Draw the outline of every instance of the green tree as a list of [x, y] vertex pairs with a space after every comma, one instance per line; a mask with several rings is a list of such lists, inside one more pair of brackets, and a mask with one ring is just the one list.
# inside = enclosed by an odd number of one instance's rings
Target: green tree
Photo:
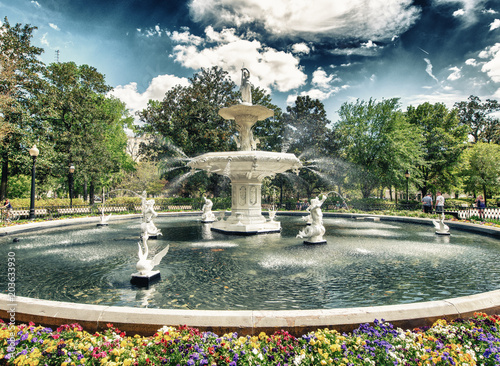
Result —
[[[379, 102], [371, 99], [367, 102], [359, 100], [355, 103], [344, 103], [339, 110], [340, 121], [334, 125], [336, 144], [339, 148], [339, 154], [341, 158], [353, 164], [348, 173], [348, 179], [352, 182], [356, 182], [364, 198], [369, 197], [373, 190], [378, 187], [389, 187], [393, 185], [401, 187], [405, 181], [404, 174], [407, 169], [412, 170], [413, 165], [421, 163], [422, 155], [419, 145], [421, 140], [417, 128], [408, 123], [400, 109], [398, 98], [393, 98]], [[419, 179], [414, 175], [412, 179]]]
[[500, 191], [500, 145], [489, 143], [478, 142], [465, 151], [464, 157], [465, 169], [463, 170], [464, 182], [467, 191], [474, 193], [482, 191], [485, 198]]
[[31, 39], [36, 28], [29, 25], [16, 24], [12, 27], [6, 17], [0, 27], [0, 129], [2, 136], [0, 150], [2, 169], [2, 175], [0, 187], [0, 199], [4, 199], [7, 189], [7, 183], [9, 174], [28, 173], [30, 166], [27, 151], [35, 141], [35, 138], [43, 128], [34, 118], [33, 104], [34, 98], [42, 86], [42, 81], [39, 76], [45, 65], [37, 58], [44, 50], [31, 44]]
[[123, 168], [132, 168], [132, 160], [125, 155], [127, 137], [122, 128], [131, 123], [132, 119], [128, 114], [123, 103], [115, 98], [106, 97], [105, 93], [111, 89], [105, 82], [104, 76], [91, 66], [85, 65], [78, 66], [73, 62], [66, 63], [53, 63], [46, 68], [45, 77], [48, 83], [46, 90], [39, 103], [45, 107], [42, 111], [44, 118], [50, 122], [50, 128], [47, 138], [51, 142], [55, 152], [52, 173], [57, 176], [69, 176], [68, 166], [73, 163], [76, 167], [75, 180], [80, 187], [85, 187], [89, 182], [92, 202], [95, 186], [109, 183], [113, 174]]
[[455, 103], [455, 107], [458, 111], [458, 115], [460, 119], [461, 124], [468, 127], [468, 131], [471, 136], [474, 143], [479, 142], [492, 142], [500, 144], [500, 124], [499, 119], [494, 117], [492, 113], [500, 111], [500, 104], [495, 100], [488, 99], [482, 103], [479, 97], [471, 95], [466, 101]]
[[287, 106], [287, 112], [283, 114], [283, 121], [285, 128], [285, 133], [286, 139], [285, 144], [289, 144], [287, 151], [299, 155], [303, 153], [313, 156], [319, 156], [324, 155], [327, 150], [328, 125], [330, 122], [327, 117], [323, 103], [317, 99], [313, 100], [308, 96], [297, 96], [294, 106]]
[[157, 160], [177, 154], [172, 149], [172, 145], [188, 156], [193, 156], [212, 151], [225, 151], [234, 149], [235, 145], [233, 139], [236, 130], [233, 122], [223, 119], [218, 113], [219, 109], [236, 103], [237, 99], [234, 82], [230, 80], [228, 74], [219, 67], [214, 67], [210, 69], [203, 69], [189, 79], [190, 85], [186, 87], [178, 85], [167, 92], [162, 102], [150, 101], [146, 109], [139, 113], [140, 118], [144, 125], [140, 130], [140, 134], [147, 134], [161, 137], [156, 142], [141, 146], [142, 154], [152, 159]]
[[456, 177], [454, 173], [460, 158], [461, 154], [467, 145], [467, 126], [461, 125], [456, 110], [448, 110], [445, 105], [441, 103], [431, 104], [427, 102], [420, 105], [416, 108], [412, 106], [407, 107], [406, 117], [409, 123], [418, 128], [423, 138], [420, 144], [420, 148], [423, 153], [424, 162], [416, 167], [417, 172], [421, 178], [421, 181], [416, 182], [417, 189], [421, 191], [422, 195], [426, 195], [429, 190], [433, 191], [438, 190], [446, 191], [451, 189], [456, 183]]
[[138, 163], [133, 171], [128, 172], [123, 180], [115, 187], [118, 189], [126, 189], [138, 192], [146, 191], [149, 194], [160, 195], [164, 189], [167, 182], [160, 177], [160, 173], [158, 167], [158, 162], [144, 161]]

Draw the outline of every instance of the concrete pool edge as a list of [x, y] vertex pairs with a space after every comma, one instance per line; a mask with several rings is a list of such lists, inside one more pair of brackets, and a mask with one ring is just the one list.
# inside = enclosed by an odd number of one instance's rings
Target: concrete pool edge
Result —
[[[93, 305], [43, 300], [17, 296], [12, 299], [6, 294], [0, 294], [0, 317], [8, 323], [11, 315], [15, 314], [15, 323], [27, 323], [31, 321], [35, 323], [53, 327], [68, 323], [80, 323], [88, 332], [101, 331], [110, 323], [129, 334], [151, 335], [158, 329], [165, 325], [175, 326], [184, 325], [221, 334], [234, 331], [244, 335], [256, 335], [263, 331], [269, 334], [282, 328], [297, 336], [325, 327], [342, 331], [351, 331], [363, 323], [370, 323], [377, 319], [384, 319], [399, 327], [406, 328], [429, 326], [438, 319], [452, 320], [461, 317], [470, 317], [476, 312], [483, 312], [490, 315], [500, 313], [500, 290], [488, 292], [456, 298], [427, 302], [369, 307], [309, 310], [267, 311], [240, 310], [198, 310], [156, 309]], [[98, 217], [51, 221], [52, 226], [45, 223], [35, 223], [6, 228], [12, 230], [1, 230], [0, 235], [10, 235], [16, 233], [76, 224], [98, 223]], [[500, 237], [500, 229], [461, 223], [453, 223], [455, 228], [486, 234]], [[418, 219], [394, 216], [376, 216], [385, 221], [401, 221], [425, 224], [432, 224], [430, 219]], [[325, 213], [324, 217], [337, 217], [368, 218], [376, 215], [335, 214]], [[192, 212], [164, 214], [160, 216], [200, 215]], [[116, 219], [129, 219], [141, 215], [116, 215]]]
[[8, 294], [0, 294], [0, 317], [8, 323], [12, 313], [16, 323], [25, 323], [32, 322], [54, 328], [64, 324], [79, 323], [89, 332], [106, 330], [108, 322], [130, 335], [136, 334], [150, 335], [163, 326], [176, 326], [185, 325], [221, 335], [228, 332], [237, 332], [241, 335], [257, 335], [263, 331], [270, 334], [277, 330], [283, 329], [296, 336], [318, 329], [327, 328], [348, 332], [356, 328], [363, 323], [371, 323], [376, 319], [382, 319], [404, 329], [426, 326], [430, 326], [438, 319], [452, 320], [458, 318], [468, 318], [478, 311], [491, 315], [500, 313], [500, 289], [480, 294], [437, 301], [383, 306], [311, 310], [280, 310], [276, 311], [230, 310], [191, 310], [136, 308], [130, 307], [106, 306], [43, 300], [24, 297], [15, 297], [12, 302]]

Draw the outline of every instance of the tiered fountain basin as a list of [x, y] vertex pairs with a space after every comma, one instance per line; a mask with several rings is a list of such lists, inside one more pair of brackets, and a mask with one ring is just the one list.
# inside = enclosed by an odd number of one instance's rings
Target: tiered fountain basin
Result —
[[262, 151], [234, 151], [232, 152], [214, 152], [201, 155], [191, 160], [187, 165], [193, 169], [205, 170], [209, 175], [213, 173], [226, 176], [231, 180], [232, 190], [232, 199], [231, 216], [224, 220], [220, 220], [213, 223], [212, 230], [231, 234], [250, 235], [276, 232], [280, 232], [280, 222], [268, 220], [262, 215], [261, 204], [261, 194], [262, 180], [267, 177], [290, 170], [297, 172], [303, 166], [294, 154]]
[[[176, 264], [174, 259], [167, 256], [159, 269], [162, 273], [162, 281], [148, 289], [137, 289], [132, 300], [145, 303], [142, 307], [116, 306], [107, 303], [96, 305], [79, 302], [52, 301], [28, 297], [46, 284], [44, 280], [22, 296], [10, 297], [5, 289], [0, 296], [0, 317], [8, 322], [14, 308], [16, 324], [31, 321], [53, 327], [66, 323], [79, 322], [90, 332], [106, 329], [106, 324], [111, 323], [130, 334], [150, 335], [164, 325], [186, 325], [222, 334], [229, 331], [256, 335], [263, 331], [270, 333], [283, 328], [297, 336], [322, 327], [334, 328], [340, 331], [350, 331], [360, 324], [382, 318], [400, 327], [407, 328], [429, 325], [439, 318], [449, 319], [472, 316], [474, 312], [500, 314], [500, 289], [469, 284], [465, 281], [461, 284], [445, 275], [435, 281], [444, 292], [454, 288], [477, 287], [469, 296], [443, 297], [438, 300], [374, 306], [360, 305], [352, 307], [328, 308], [313, 308], [309, 307], [285, 310], [268, 310], [264, 307], [222, 310], [174, 308], [148, 308], [147, 297], [159, 291], [184, 272], [197, 273], [195, 263]], [[277, 263], [275, 270], [282, 274], [283, 281], [293, 282], [305, 280], [302, 276], [296, 277], [303, 270], [299, 267], [310, 266], [308, 271], [315, 272], [319, 264], [309, 263], [308, 253], [321, 252], [320, 260], [325, 261], [351, 253], [355, 257], [389, 258], [387, 267], [367, 269], [371, 276], [381, 276], [381, 282], [403, 285], [405, 280], [395, 277], [384, 277], [383, 271], [413, 266], [426, 257], [431, 261], [423, 267], [439, 275], [444, 267], [442, 259], [448, 256], [456, 257], [461, 251], [465, 258], [462, 263], [469, 263], [471, 252], [477, 258], [484, 257], [485, 261], [492, 260], [482, 247], [483, 243], [494, 250], [500, 237], [500, 229], [457, 223], [449, 223], [452, 232], [451, 239], [434, 235], [431, 220], [394, 217], [379, 217], [383, 225], [367, 221], [374, 218], [350, 214], [343, 228], [331, 234], [327, 246], [305, 247], [299, 242], [292, 244], [288, 235], [297, 228], [286, 224], [282, 233], [253, 237], [229, 236], [205, 231], [206, 225], [188, 223], [195, 222], [199, 213], [185, 214], [159, 214], [173, 221], [172, 238], [165, 230], [166, 238], [172, 248], [168, 255], [178, 256], [181, 246], [189, 258], [201, 255], [200, 259], [206, 262], [199, 273], [210, 273], [214, 270], [233, 271], [235, 267], [224, 262], [213, 262], [232, 252], [237, 258], [244, 242], [252, 246], [247, 249], [256, 254], [266, 245], [266, 240], [282, 245], [285, 251], [277, 255], [274, 261], [264, 263]], [[113, 233], [112, 247], [121, 253], [103, 252], [104, 259], [92, 258], [90, 244], [65, 242], [46, 246], [47, 255], [55, 255], [62, 264], [72, 252], [85, 259], [73, 264], [78, 273], [73, 270], [56, 270], [60, 284], [48, 291], [57, 292], [59, 288], [70, 293], [93, 291], [81, 284], [100, 277], [105, 281], [124, 277], [122, 282], [127, 283], [135, 262], [135, 238], [124, 232], [126, 243], [116, 242], [116, 233]], [[79, 231], [78, 225], [95, 226], [99, 218], [86, 218], [23, 225], [0, 229], [4, 248], [16, 254], [16, 281], [20, 288], [24, 282], [23, 277], [45, 277], [42, 268], [23, 256], [21, 246], [33, 246], [23, 250], [36, 257], [37, 244], [28, 242], [24, 235], [39, 237], [50, 236], [53, 229]], [[430, 243], [405, 250], [403, 238], [408, 233], [403, 228], [396, 243], [388, 244], [387, 253], [369, 253], [370, 241], [394, 231], [399, 222], [419, 223], [418, 233]], [[488, 286], [498, 268], [493, 267], [493, 273], [486, 273], [486, 264], [475, 263], [476, 271], [458, 270]], [[122, 224], [131, 225], [131, 232], [135, 232], [139, 215], [112, 217], [107, 230]], [[310, 297], [330, 296], [325, 291], [336, 278], [329, 274]], [[106, 266], [91, 275], [82, 274], [88, 268], [114, 255], [114, 267]], [[216, 275], [210, 289], [218, 298], [233, 290], [231, 285], [226, 290]], [[357, 245], [350, 250], [335, 244], [344, 242], [351, 232], [358, 232]], [[176, 243], [172, 240], [183, 225], [188, 225], [189, 238], [183, 243]], [[477, 232], [467, 242], [458, 246], [452, 245], [455, 237], [460, 237], [466, 231]], [[286, 269], [279, 267], [290, 255], [296, 258], [290, 270], [297, 275], [285, 276]], [[81, 277], [80, 286], [66, 288], [65, 279], [69, 275]], [[390, 259], [399, 249], [398, 240], [406, 254], [410, 253], [405, 260]], [[329, 231], [329, 220], [337, 221], [340, 216], [325, 212], [324, 217]], [[354, 283], [361, 279], [351, 278], [341, 289]], [[201, 240], [194, 240], [196, 226], [200, 231]], [[251, 299], [259, 293], [247, 291], [246, 296]], [[344, 267], [339, 273], [349, 268], [356, 274], [360, 268]], [[434, 282], [422, 272], [422, 281]], [[268, 280], [264, 280], [262, 288], [272, 286]], [[185, 285], [192, 291], [192, 285], [186, 277]], [[93, 248], [101, 247], [94, 237]], [[20, 237], [19, 243], [12, 243], [12, 238]], [[72, 233], [65, 238], [71, 241]], [[177, 267], [178, 274], [171, 273]], [[303, 213], [288, 213], [293, 216]], [[183, 215], [191, 216], [182, 220]], [[301, 220], [297, 217], [297, 227]]]

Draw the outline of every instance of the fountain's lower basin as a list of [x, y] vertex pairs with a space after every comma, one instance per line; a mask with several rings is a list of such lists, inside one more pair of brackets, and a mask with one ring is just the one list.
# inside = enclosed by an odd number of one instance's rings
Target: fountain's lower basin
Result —
[[[489, 288], [484, 287], [490, 282], [489, 276], [499, 279], [497, 269], [487, 270], [484, 263], [476, 263], [476, 267], [482, 270], [469, 272], [469, 278], [472, 284], [458, 283], [452, 278], [437, 279], [428, 283], [436, 282], [443, 292], [443, 300], [374, 307], [367, 305], [357, 305], [365, 307], [316, 310], [313, 300], [310, 307], [304, 307], [312, 310], [296, 310], [292, 307], [285, 311], [258, 310], [263, 308], [248, 307], [252, 310], [232, 310], [228, 311], [210, 310], [195, 311], [187, 310], [185, 304], [179, 305], [178, 301], [174, 301], [173, 309], [146, 309], [123, 307], [109, 307], [105, 305], [93, 305], [71, 304], [41, 300], [34, 300], [19, 298], [18, 322], [32, 314], [32, 320], [50, 315], [65, 319], [74, 319], [69, 316], [72, 310], [79, 309], [76, 320], [81, 322], [97, 320], [97, 327], [102, 322], [108, 321], [119, 324], [131, 324], [130, 330], [135, 331], [139, 328], [146, 330], [151, 328], [143, 327], [144, 323], [155, 324], [167, 324], [174, 325], [185, 324], [210, 329], [227, 329], [237, 327], [242, 327], [252, 332], [256, 329], [266, 329], [274, 326], [282, 328], [288, 326], [301, 330], [311, 326], [320, 326], [370, 321], [377, 317], [383, 317], [387, 320], [404, 319], [408, 324], [408, 319], [418, 320], [425, 323], [437, 317], [452, 316], [449, 314], [466, 314], [472, 310], [498, 311], [500, 304], [500, 291], [494, 291], [484, 294], [471, 295], [456, 299], [449, 298], [468, 293], [474, 293], [499, 288], [497, 284]], [[441, 237], [435, 236], [430, 226], [428, 235], [424, 230], [421, 235], [434, 242], [430, 247], [419, 247], [420, 251], [426, 251], [431, 260], [426, 266], [430, 272], [437, 271], [440, 267], [446, 269], [449, 265], [444, 252], [449, 252], [445, 249], [451, 245], [451, 252], [462, 251], [468, 249], [479, 252], [479, 256], [488, 257], [493, 256], [492, 260], [497, 261], [495, 253], [484, 253], [484, 245], [498, 251], [498, 240], [483, 236], [473, 236], [469, 242], [462, 243], [455, 248], [454, 239], [462, 236], [462, 232], [454, 232], [448, 243]], [[220, 254], [226, 254], [231, 251], [232, 246], [207, 247], [203, 248], [189, 247], [190, 252], [205, 251], [205, 262], [214, 264], [214, 259]], [[141, 306], [138, 302], [143, 302], [143, 306], [156, 306], [148, 301], [153, 298], [148, 296], [160, 290], [157, 286], [147, 289], [136, 289], [135, 306]], [[226, 297], [227, 293], [237, 291], [226, 285], [221, 287], [221, 283], [216, 283], [208, 287], [205, 293], [208, 297], [211, 289], [213, 295], [220, 297]], [[360, 246], [370, 244], [369, 238], [377, 236], [373, 229], [362, 229], [358, 228], [353, 229], [359, 232], [357, 237]], [[162, 272], [163, 282], [169, 282], [170, 267], [174, 264], [167, 255], [165, 259], [166, 268], [159, 268]], [[329, 276], [324, 276], [323, 288], [315, 287], [316, 291], [323, 291], [320, 295], [324, 297], [329, 285], [334, 279]], [[258, 248], [262, 248], [262, 240], [267, 237], [280, 236], [274, 234], [251, 238], [257, 244], [252, 248], [257, 255]], [[406, 265], [410, 267], [417, 261], [423, 258], [410, 257], [400, 264], [391, 262], [391, 266]], [[404, 285], [404, 279], [383, 277], [383, 273], [378, 273], [382, 281]], [[6, 295], [1, 295], [0, 300], [1, 308], [4, 315], [9, 306], [9, 302]], [[17, 263], [18, 275], [27, 269], [20, 265], [23, 261], [19, 255]], [[73, 246], [68, 243], [63, 243], [62, 250], [66, 245], [74, 250], [81, 249], [85, 255], [85, 247]], [[379, 237], [387, 234], [392, 229], [379, 227]], [[295, 244], [289, 247], [285, 242], [284, 246], [290, 251], [304, 246]], [[263, 289], [275, 286], [273, 282], [263, 281]], [[68, 285], [62, 285], [51, 290], [54, 294]], [[336, 239], [342, 240], [344, 233], [336, 232]], [[207, 243], [215, 240], [204, 237], [200, 243]], [[384, 293], [384, 298], [393, 299], [393, 293]], [[286, 272], [283, 267], [278, 264], [275, 271]], [[107, 271], [103, 270], [93, 276], [104, 276]], [[313, 268], [315, 272], [320, 272], [320, 266], [308, 266]], [[313, 249], [313, 251], [334, 245], [330, 244]], [[186, 265], [180, 266], [189, 272], [193, 270]], [[15, 284], [22, 284], [24, 280], [18, 277]], [[11, 245], [7, 250], [13, 250], [12, 245], [4, 242], [2, 246]], [[33, 296], [33, 291], [27, 294], [19, 293], [18, 295]], [[368, 254], [358, 250], [358, 257]], [[14, 248], [16, 255], [20, 254], [20, 248]], [[61, 283], [65, 281], [65, 277], [60, 274]], [[246, 241], [250, 238], [239, 238], [235, 239]], [[186, 242], [192, 242], [192, 238], [186, 238]], [[459, 293], [449, 292], [457, 288]], [[373, 300], [369, 295], [370, 303], [376, 304]], [[364, 296], [362, 291], [358, 294], [360, 298]], [[218, 235], [209, 231], [207, 235]], [[281, 257], [282, 264], [287, 257]], [[311, 301], [318, 297], [313, 294]], [[234, 266], [229, 266], [228, 270], [233, 270]], [[20, 234], [21, 241], [17, 244], [24, 244]], [[220, 263], [219, 269], [226, 265]], [[93, 258], [86, 255], [90, 262]], [[206, 266], [205, 270], [210, 270], [210, 266]], [[185, 288], [191, 288], [187, 282]], [[36, 248], [25, 248], [30, 251]], [[287, 235], [285, 230], [281, 235]], [[424, 275], [421, 281], [426, 281]], [[42, 272], [38, 276], [45, 276]], [[357, 281], [355, 277], [350, 281]], [[82, 302], [84, 295], [80, 300], [75, 300]], [[391, 299], [387, 303], [394, 303]], [[217, 308], [224, 309], [224, 305]], [[169, 241], [172, 246], [172, 237]], [[303, 271], [303, 266], [298, 272]], [[67, 271], [69, 276], [72, 271]], [[363, 275], [359, 272], [358, 277]]]

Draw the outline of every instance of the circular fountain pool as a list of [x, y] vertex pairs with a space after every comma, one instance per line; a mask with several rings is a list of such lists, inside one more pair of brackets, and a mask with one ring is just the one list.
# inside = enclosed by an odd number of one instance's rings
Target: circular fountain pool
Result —
[[[15, 235], [19, 242], [12, 242], [13, 236], [0, 237], [0, 255], [7, 259], [7, 252], [14, 252], [16, 259], [16, 296], [92, 304], [175, 309], [220, 310], [267, 310], [322, 309], [399, 304], [445, 299], [500, 289], [500, 245], [497, 239], [454, 230], [451, 237], [434, 235], [434, 227], [396, 222], [372, 222], [352, 219], [324, 218], [327, 245], [307, 246], [294, 236], [305, 226], [300, 217], [280, 217], [282, 233], [253, 236], [229, 236], [211, 231], [209, 225], [200, 223], [195, 217], [157, 217], [155, 224], [165, 235], [149, 242], [151, 251], [159, 251], [169, 243], [171, 249], [156, 269], [160, 269], [162, 280], [146, 289], [130, 285], [130, 275], [135, 271], [141, 220], [135, 219], [113, 222], [107, 227], [97, 228], [95, 223]], [[0, 279], [0, 288], [7, 289], [5, 276]]]

